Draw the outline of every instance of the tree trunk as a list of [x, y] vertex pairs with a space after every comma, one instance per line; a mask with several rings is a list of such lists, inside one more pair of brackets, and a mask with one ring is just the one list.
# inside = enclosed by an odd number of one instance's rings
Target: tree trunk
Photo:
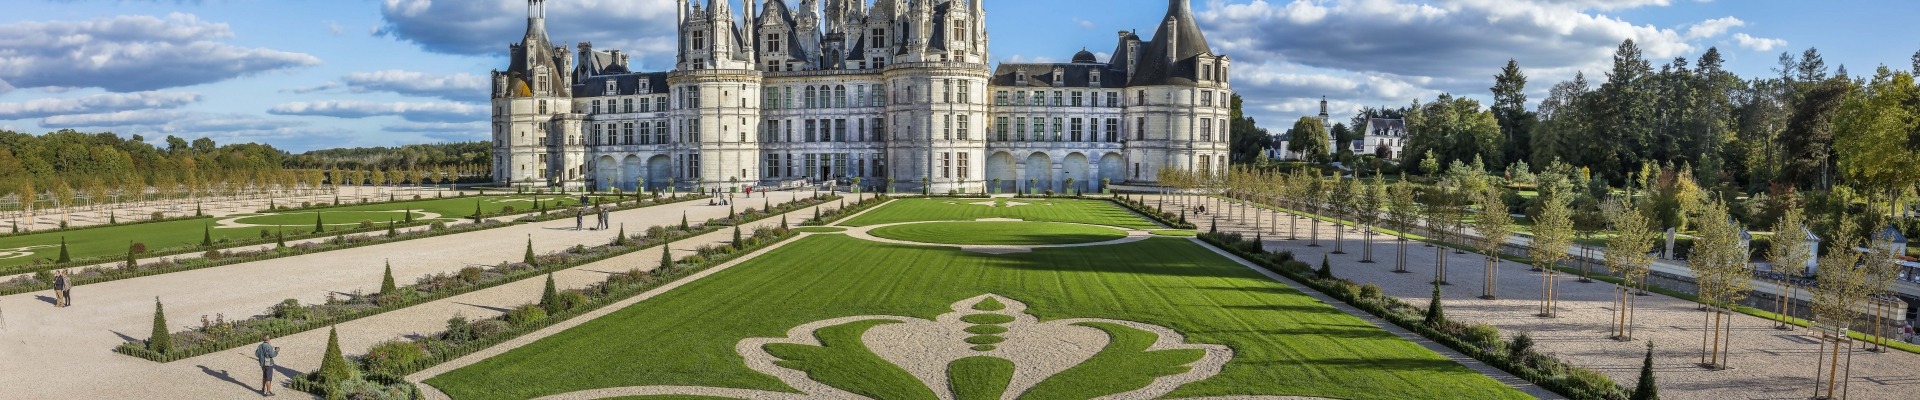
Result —
[[1499, 262], [1496, 253], [1489, 251], [1486, 255], [1486, 267], [1484, 271], [1484, 282], [1482, 299], [1493, 300], [1497, 299], [1496, 287], [1497, 283], [1497, 275]]

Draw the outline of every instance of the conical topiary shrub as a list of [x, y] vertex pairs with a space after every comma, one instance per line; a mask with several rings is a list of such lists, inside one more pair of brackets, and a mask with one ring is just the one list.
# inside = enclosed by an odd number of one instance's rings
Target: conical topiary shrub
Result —
[[682, 219], [680, 223], [680, 229], [685, 230], [689, 229], [689, 225], [687, 215], [683, 210], [683, 215]]
[[1319, 269], [1316, 272], [1316, 277], [1322, 279], [1332, 279], [1333, 277], [1328, 256], [1323, 254], [1323, 259]]
[[1653, 373], [1651, 355], [1652, 357], [1653, 345], [1652, 341], [1648, 341], [1646, 354], [1643, 360], [1643, 365], [1640, 373], [1638, 382], [1630, 397], [1631, 400], [1657, 400], [1659, 397]]
[[71, 262], [69, 250], [65, 239], [63, 235], [60, 240], [60, 249], [57, 258], [56, 263], [63, 264]]
[[734, 225], [732, 233], [732, 240], [731, 245], [736, 249], [741, 249], [744, 247], [744, 243], [742, 241], [742, 235], [741, 230], [738, 225]]
[[348, 362], [342, 353], [339, 343], [337, 332], [337, 327], [330, 327], [328, 342], [320, 369], [315, 373], [320, 383], [328, 385], [336, 385], [353, 377], [356, 371]]
[[671, 251], [668, 245], [661, 245], [662, 255], [658, 270], [662, 273], [670, 272], [674, 265], [671, 255]]
[[784, 231], [790, 229], [786, 215], [782, 214], [780, 223], [779, 228]]
[[392, 270], [390, 261], [387, 261], [385, 268], [379, 294], [382, 299], [385, 299], [396, 294], [397, 290], [396, 282]]
[[136, 256], [132, 245], [129, 244], [125, 260], [125, 269], [133, 269], [138, 267]]
[[531, 266], [537, 265], [534, 251], [530, 236], [529, 235], [523, 258], [523, 262]]
[[201, 244], [202, 247], [213, 247], [213, 241], [210, 234], [210, 225], [203, 225], [203, 240]]
[[1434, 281], [1433, 284], [1432, 296], [1424, 318], [1423, 323], [1429, 326], [1436, 326], [1444, 322], [1445, 318], [1441, 303], [1441, 296], [1440, 285], [1438, 281]]
[[544, 288], [538, 304], [550, 315], [560, 311], [556, 300], [558, 296], [553, 273], [549, 272], [546, 277]]
[[147, 345], [148, 350], [158, 354], [164, 355], [171, 351], [173, 344], [171, 340], [170, 333], [164, 314], [164, 309], [158, 297], [156, 297], [156, 306], [153, 321], [152, 331], [148, 340]]
[[624, 223], [622, 223], [613, 241], [613, 245], [619, 246], [623, 246], [627, 244], [627, 236], [624, 231]]
[[316, 218], [314, 230], [315, 233], [324, 232], [325, 228], [323, 221], [322, 213], [316, 212]]

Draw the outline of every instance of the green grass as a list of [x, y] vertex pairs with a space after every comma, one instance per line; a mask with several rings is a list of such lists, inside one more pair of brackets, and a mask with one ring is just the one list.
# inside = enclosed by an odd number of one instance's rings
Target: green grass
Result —
[[889, 226], [875, 229], [868, 232], [874, 236], [891, 239], [925, 243], [982, 245], [1040, 245], [1090, 243], [1120, 239], [1126, 237], [1126, 233], [1117, 229], [1095, 226], [1059, 223], [1037, 222], [930, 222]]
[[1081, 223], [1143, 229], [1159, 228], [1155, 224], [1126, 209], [1105, 200], [1019, 198], [1010, 201], [1027, 204], [1015, 206], [991, 206], [971, 204], [981, 202], [1007, 203], [1006, 199], [928, 198], [913, 198], [897, 200], [841, 224], [848, 226], [864, 226], [917, 221], [967, 221], [985, 218], [1009, 218], [1030, 221]]
[[[242, 224], [276, 226], [311, 229], [316, 221], [316, 213], [319, 221], [332, 227], [353, 226], [362, 221], [370, 221], [382, 227], [389, 220], [397, 223], [406, 221], [406, 212], [401, 210], [389, 211], [294, 211], [238, 218], [235, 222]], [[413, 214], [416, 220], [424, 220], [425, 215], [415, 210]], [[443, 216], [438, 220], [451, 220], [459, 216]]]
[[1197, 236], [1198, 232], [1194, 230], [1164, 229], [1160, 230], [1152, 230], [1150, 233], [1161, 236], [1184, 237], [1192, 237]]
[[[71, 259], [77, 259], [124, 256], [130, 243], [144, 243], [150, 251], [199, 246], [202, 241], [204, 227], [213, 226], [211, 233], [213, 240], [251, 238], [259, 238], [263, 229], [272, 234], [278, 227], [220, 228], [214, 223], [217, 218], [205, 218], [82, 229], [62, 232], [50, 232], [0, 237], [0, 249], [12, 249], [33, 246], [50, 246], [30, 250], [32, 255], [0, 259], [0, 272], [10, 271], [40, 259], [50, 263], [58, 256], [61, 237], [66, 237]], [[348, 206], [322, 209], [330, 229], [339, 228], [365, 220], [383, 225], [389, 217], [397, 222], [404, 220], [403, 214], [396, 212], [374, 213], [370, 211], [410, 209], [437, 213], [448, 218], [457, 218], [473, 214], [476, 203], [489, 213], [501, 211], [507, 205], [523, 211], [532, 209], [531, 196], [488, 196], [484, 197], [450, 198]], [[313, 210], [290, 211], [284, 216], [242, 218], [244, 222], [266, 221], [285, 224], [289, 235], [296, 229], [311, 230], [314, 222]], [[560, 199], [565, 197], [548, 195], [542, 199]], [[575, 200], [565, 200], [569, 205]]]
[[[1048, 249], [1005, 255], [973, 254], [950, 248], [877, 243], [839, 235], [808, 237], [672, 291], [475, 364], [427, 380], [456, 399], [520, 399], [587, 389], [647, 385], [686, 385], [780, 391], [793, 390], [776, 379], [745, 367], [734, 346], [746, 338], [784, 337], [789, 328], [822, 319], [863, 315], [889, 315], [930, 318], [950, 311], [951, 303], [990, 292], [1028, 303], [1027, 311], [1044, 321], [1066, 318], [1101, 318], [1136, 321], [1167, 327], [1185, 334], [1187, 342], [1221, 344], [1231, 348], [1235, 356], [1216, 376], [1183, 386], [1168, 396], [1293, 395], [1356, 399], [1461, 398], [1521, 399], [1522, 393], [1237, 264], [1185, 239], [1155, 238], [1123, 245]], [[1072, 372], [1071, 384], [1045, 390], [1062, 398], [1088, 398], [1123, 382], [1138, 382], [1139, 373], [1191, 355], [1180, 353], [1101, 352], [1119, 367]], [[991, 388], [1002, 373], [983, 363], [955, 371], [969, 390]], [[1117, 348], [1136, 351], [1141, 339], [1109, 326]], [[882, 377], [881, 367], [860, 368], [863, 372]]]
[[805, 233], [840, 233], [846, 231], [846, 228], [841, 227], [821, 226], [808, 226], [804, 227], [797, 227], [792, 229], [795, 231]]

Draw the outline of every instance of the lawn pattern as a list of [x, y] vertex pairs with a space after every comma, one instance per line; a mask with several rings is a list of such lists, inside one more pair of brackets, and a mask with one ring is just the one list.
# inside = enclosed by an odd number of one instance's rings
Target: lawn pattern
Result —
[[[1008, 218], [1028, 221], [1063, 222], [1114, 226], [1138, 229], [1151, 229], [1159, 226], [1126, 209], [1104, 200], [1019, 198], [1008, 199], [956, 198], [915, 198], [897, 200], [886, 206], [869, 212], [842, 224], [848, 226], [866, 226], [919, 221], [968, 221], [986, 218]], [[988, 202], [996, 204], [992, 207], [975, 203]], [[1024, 203], [1024, 205], [1008, 205], [1012, 203]]]
[[[987, 256], [940, 247], [876, 243], [839, 235], [808, 237], [678, 289], [484, 361], [427, 380], [456, 399], [515, 399], [597, 388], [651, 385], [686, 385], [792, 392], [780, 381], [747, 368], [733, 346], [745, 338], [784, 336], [787, 329], [814, 321], [856, 315], [893, 315], [926, 318], [945, 313], [952, 302], [990, 292], [1027, 302], [1029, 312], [1044, 321], [1066, 318], [1103, 318], [1135, 321], [1167, 327], [1187, 335], [1187, 342], [1224, 344], [1232, 348], [1235, 356], [1215, 377], [1183, 386], [1166, 397], [1250, 395], [1292, 395], [1364, 399], [1448, 398], [1527, 398], [1524, 394], [1226, 259], [1186, 239], [1155, 238], [1131, 244], [1088, 248], [1038, 249], [1030, 253]], [[1067, 392], [1096, 393], [1100, 388], [1081, 387]]]
[[1127, 236], [1126, 232], [1115, 229], [1088, 225], [1039, 222], [992, 222], [935, 222], [894, 225], [873, 229], [867, 233], [877, 237], [923, 243], [978, 245], [1041, 245], [1090, 243], [1121, 239]]

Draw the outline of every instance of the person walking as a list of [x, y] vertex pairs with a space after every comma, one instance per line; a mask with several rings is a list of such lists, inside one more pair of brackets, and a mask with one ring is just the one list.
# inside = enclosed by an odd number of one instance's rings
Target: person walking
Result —
[[62, 290], [61, 296], [64, 300], [64, 306], [71, 306], [72, 302], [73, 302], [72, 289], [75, 285], [74, 279], [69, 271], [63, 269], [61, 276], [65, 278], [64, 288]]
[[278, 347], [272, 346], [270, 342], [271, 337], [268, 335], [263, 335], [262, 341], [256, 348], [254, 354], [259, 362], [262, 370], [262, 378], [263, 380], [261, 390], [263, 396], [274, 396], [272, 389], [272, 383], [274, 379], [275, 358], [279, 351]]
[[67, 277], [64, 271], [56, 271], [53, 278], [53, 289], [56, 307], [66, 307], [67, 303], [66, 293], [69, 282]]
[[602, 207], [599, 213], [600, 229], [604, 230], [610, 228], [610, 209], [606, 207]]
[[576, 231], [583, 230], [583, 214], [580, 207], [575, 209], [576, 225]]

